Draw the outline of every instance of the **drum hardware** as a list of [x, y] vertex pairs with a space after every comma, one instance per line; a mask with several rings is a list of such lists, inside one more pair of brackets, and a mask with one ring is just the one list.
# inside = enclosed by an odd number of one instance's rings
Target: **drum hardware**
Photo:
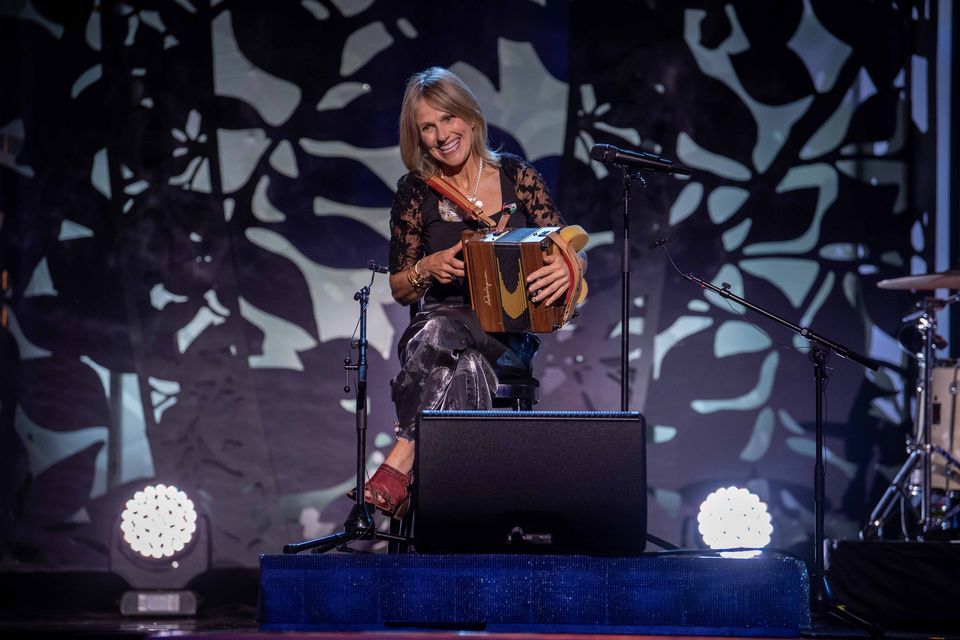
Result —
[[[937, 326], [936, 311], [960, 300], [960, 293], [943, 300], [927, 296], [917, 304], [918, 310], [902, 318], [903, 323], [915, 323], [921, 349], [915, 354], [918, 364], [917, 405], [913, 442], [908, 442], [908, 456], [871, 513], [867, 523], [859, 533], [862, 540], [882, 537], [884, 525], [892, 513], [899, 497], [902, 532], [905, 539], [911, 539], [907, 518], [907, 509], [913, 510], [910, 497], [919, 498], [920, 513], [916, 523], [919, 527], [919, 539], [942, 528], [949, 519], [940, 508], [935, 515], [933, 508], [934, 480], [933, 455], [938, 453], [947, 461], [943, 468], [946, 481], [945, 492], [949, 487], [949, 480], [960, 467], [953, 455], [938, 444], [934, 443], [935, 427], [942, 424], [942, 402], [935, 402], [933, 390], [936, 363], [933, 351], [947, 347], [946, 341], [936, 333]], [[878, 287], [890, 290], [960, 288], [960, 271], [947, 272], [879, 281]], [[956, 418], [954, 409], [952, 413], [946, 446], [952, 451]], [[956, 377], [953, 386], [952, 408], [956, 409]]]
[[[939, 528], [946, 529], [951, 528], [951, 521], [960, 514], [960, 491], [945, 488], [941, 494], [937, 494], [937, 490], [934, 488], [934, 495], [941, 495], [943, 499], [941, 511], [937, 519]], [[946, 461], [945, 474], [947, 478], [947, 487], [952, 476], [960, 472], [960, 461], [939, 445], [933, 445], [934, 452], [942, 456]]]

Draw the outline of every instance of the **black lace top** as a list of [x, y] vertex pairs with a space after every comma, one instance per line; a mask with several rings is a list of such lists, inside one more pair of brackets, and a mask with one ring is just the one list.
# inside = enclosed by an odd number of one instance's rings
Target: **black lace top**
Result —
[[[440, 210], [440, 196], [429, 187], [424, 180], [414, 173], [409, 173], [400, 178], [391, 213], [390, 273], [397, 273], [411, 267], [418, 260], [424, 256], [450, 247], [457, 243], [463, 230], [481, 227], [476, 223], [458, 219], [454, 221], [443, 220]], [[512, 154], [502, 154], [500, 164], [501, 192], [504, 209], [515, 203], [518, 209], [510, 216], [509, 227], [525, 227], [564, 226], [565, 222], [557, 209], [541, 176], [532, 164]], [[434, 283], [427, 292], [425, 298], [436, 300], [464, 300], [463, 284], [455, 282], [448, 285]], [[501, 212], [490, 217], [499, 222]]]

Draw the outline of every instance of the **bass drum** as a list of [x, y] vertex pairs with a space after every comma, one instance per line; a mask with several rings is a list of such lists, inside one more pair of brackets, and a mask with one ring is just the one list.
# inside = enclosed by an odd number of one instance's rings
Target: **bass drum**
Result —
[[[934, 452], [931, 457], [932, 469], [932, 488], [949, 495], [960, 491], [960, 469], [956, 465], [960, 460], [960, 403], [958, 397], [958, 383], [960, 383], [960, 361], [941, 361], [933, 368], [931, 378], [932, 409], [931, 414], [931, 442], [934, 446]], [[949, 454], [955, 461], [951, 465], [942, 452]]]

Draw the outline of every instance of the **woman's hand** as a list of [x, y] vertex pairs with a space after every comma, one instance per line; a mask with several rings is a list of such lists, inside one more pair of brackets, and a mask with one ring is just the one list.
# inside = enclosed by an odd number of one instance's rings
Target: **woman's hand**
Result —
[[528, 276], [526, 280], [531, 301], [538, 304], [543, 302], [547, 305], [551, 305], [563, 296], [570, 286], [570, 272], [561, 256], [555, 254], [544, 256], [545, 265]]
[[456, 278], [462, 278], [466, 275], [464, 262], [455, 256], [462, 251], [462, 241], [447, 249], [439, 251], [424, 257], [417, 263], [416, 268], [420, 275], [433, 279], [441, 283], [448, 284]]
[[426, 287], [414, 287], [411, 278], [415, 276], [423, 278], [425, 284], [435, 280], [442, 283], [450, 283], [455, 278], [461, 278], [465, 276], [464, 263], [454, 256], [462, 250], [462, 243], [459, 242], [450, 248], [426, 256], [411, 266], [390, 276], [390, 283], [392, 295], [396, 301], [403, 305], [408, 305], [420, 299], [425, 292]]

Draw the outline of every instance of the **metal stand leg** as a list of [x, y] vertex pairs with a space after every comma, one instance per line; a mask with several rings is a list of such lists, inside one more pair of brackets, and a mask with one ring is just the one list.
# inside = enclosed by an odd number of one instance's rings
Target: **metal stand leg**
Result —
[[939, 526], [940, 522], [934, 518], [931, 507], [932, 481], [932, 416], [933, 400], [931, 392], [936, 334], [936, 311], [938, 303], [943, 302], [932, 298], [925, 298], [922, 310], [904, 318], [904, 322], [915, 322], [922, 339], [922, 351], [916, 354], [919, 365], [918, 397], [915, 435], [916, 443], [909, 456], [872, 512], [869, 521], [860, 532], [861, 539], [872, 539], [879, 535], [886, 520], [892, 512], [896, 496], [907, 497], [910, 474], [919, 467], [920, 472], [917, 490], [920, 500], [919, 539]]
[[907, 460], [898, 471], [896, 475], [871, 513], [868, 523], [860, 532], [861, 540], [875, 539], [881, 536], [884, 524], [892, 512], [898, 498], [908, 498], [910, 475], [920, 462], [921, 454], [919, 449], [913, 448]]

